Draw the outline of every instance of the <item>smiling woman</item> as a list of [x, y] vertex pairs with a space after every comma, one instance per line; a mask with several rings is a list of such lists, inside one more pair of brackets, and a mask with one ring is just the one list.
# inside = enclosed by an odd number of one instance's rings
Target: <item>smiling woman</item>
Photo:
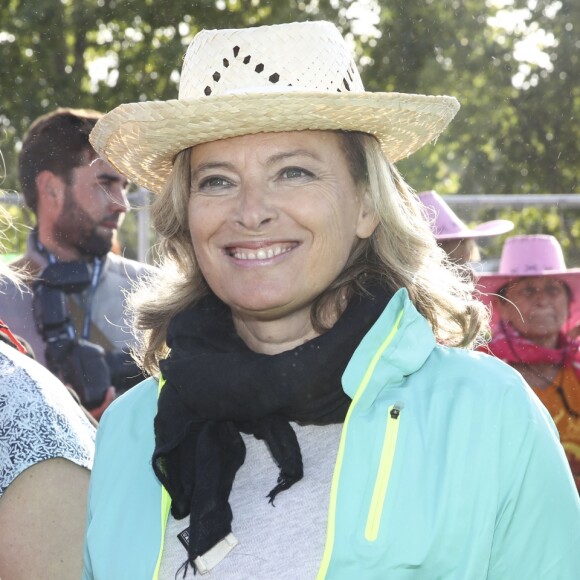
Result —
[[[136, 325], [143, 335], [140, 360], [152, 377], [117, 400], [102, 418], [91, 486], [85, 557], [85, 578], [153, 578], [193, 577], [195, 572], [214, 578], [359, 578], [428, 579], [572, 577], [580, 565], [580, 505], [553, 423], [517, 373], [491, 357], [470, 350], [487, 328], [485, 307], [472, 298], [473, 284], [448, 266], [415, 197], [393, 164], [437, 137], [459, 108], [454, 98], [365, 92], [346, 42], [329, 22], [309, 22], [236, 30], [203, 31], [195, 37], [185, 56], [178, 101], [125, 104], [104, 116], [90, 136], [95, 148], [119, 171], [157, 194], [151, 211], [165, 260], [160, 276], [132, 296]], [[540, 491], [549, 501], [537, 502]]]

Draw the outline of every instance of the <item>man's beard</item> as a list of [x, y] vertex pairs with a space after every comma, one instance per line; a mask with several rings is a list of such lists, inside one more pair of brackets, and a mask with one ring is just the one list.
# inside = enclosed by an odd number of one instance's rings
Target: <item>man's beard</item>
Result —
[[[73, 197], [72, 191], [67, 187], [65, 194], [65, 203], [55, 225], [55, 236], [68, 245], [72, 246], [80, 252], [83, 256], [91, 257], [101, 257], [107, 254], [111, 249], [114, 237], [114, 235], [103, 235], [98, 232], [98, 224], [86, 212]], [[117, 220], [117, 217], [111, 219]]]
[[108, 239], [98, 234], [94, 228], [85, 238], [79, 240], [77, 247], [78, 249], [83, 255], [93, 257], [103, 257], [111, 250], [114, 236]]

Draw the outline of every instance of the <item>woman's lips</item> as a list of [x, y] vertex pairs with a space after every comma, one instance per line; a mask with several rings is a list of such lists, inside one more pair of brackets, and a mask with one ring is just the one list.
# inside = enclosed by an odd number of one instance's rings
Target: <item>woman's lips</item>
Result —
[[298, 242], [283, 242], [285, 243], [280, 243], [265, 245], [260, 245], [260, 247], [234, 246], [229, 246], [224, 249], [227, 255], [237, 260], [244, 261], [260, 261], [272, 259], [288, 253], [298, 246]]

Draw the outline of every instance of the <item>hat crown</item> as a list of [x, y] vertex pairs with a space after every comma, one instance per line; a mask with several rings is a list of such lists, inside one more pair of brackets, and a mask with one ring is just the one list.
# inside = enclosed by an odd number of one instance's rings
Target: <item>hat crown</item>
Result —
[[265, 26], [245, 29], [203, 30], [194, 37], [185, 55], [180, 81], [179, 100], [196, 99], [203, 97], [267, 91], [278, 92], [298, 91], [331, 92], [364, 92], [364, 87], [350, 50], [337, 28], [329, 22], [315, 21]]
[[499, 268], [499, 274], [518, 276], [534, 276], [555, 273], [563, 273], [567, 270], [561, 246], [557, 239], [550, 235], [522, 235], [508, 238], [504, 243]]
[[460, 237], [464, 234], [469, 231], [467, 227], [435, 190], [431, 190], [420, 193], [419, 197], [426, 211], [427, 216], [431, 222], [432, 230], [435, 236], [448, 236], [456, 235]]

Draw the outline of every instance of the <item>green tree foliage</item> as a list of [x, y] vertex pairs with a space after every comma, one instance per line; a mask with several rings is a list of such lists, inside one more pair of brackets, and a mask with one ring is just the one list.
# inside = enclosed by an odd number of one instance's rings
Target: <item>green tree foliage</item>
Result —
[[[335, 22], [355, 43], [365, 85], [371, 90], [455, 95], [463, 105], [457, 117], [435, 145], [429, 146], [398, 164], [409, 183], [419, 191], [434, 188], [445, 194], [504, 193], [577, 193], [579, 186], [580, 113], [579, 58], [580, 3], [566, 0], [360, 0], [210, 0], [161, 2], [148, 0], [3, 0], [0, 4], [0, 128], [0, 147], [6, 160], [6, 176], [1, 187], [17, 191], [16, 160], [19, 141], [30, 121], [57, 106], [89, 107], [107, 111], [122, 102], [175, 98], [182, 56], [193, 35], [202, 28], [224, 28], [322, 18]], [[557, 233], [571, 250], [575, 245], [571, 238], [579, 228], [560, 219], [556, 228], [548, 214], [541, 210], [539, 220], [523, 212], [517, 220], [519, 232], [544, 230]], [[362, 6], [375, 11], [374, 31], [355, 19]], [[533, 37], [543, 50], [540, 60], [521, 48]], [[518, 24], [510, 28], [508, 14], [516, 11]], [[127, 219], [128, 232], [134, 228], [134, 219]], [[22, 236], [14, 239], [19, 247]]]
[[[539, 0], [529, 20], [547, 33], [553, 35], [556, 45], [546, 49], [552, 70], [543, 69], [537, 66], [531, 66], [525, 80], [523, 89], [519, 91], [513, 101], [514, 106], [518, 113], [519, 138], [509, 134], [506, 144], [510, 151], [510, 160], [518, 171], [513, 176], [504, 170], [499, 173], [499, 178], [511, 184], [512, 190], [530, 191], [530, 184], [534, 185], [536, 191], [577, 192], [580, 185], [580, 155], [578, 146], [580, 137], [580, 85], [578, 81], [580, 73], [580, 3], [567, 0], [555, 3]], [[557, 14], [553, 16], [553, 9], [559, 6]]]
[[[382, 89], [455, 95], [463, 105], [456, 118], [434, 148], [429, 146], [400, 165], [411, 183], [419, 190], [436, 188], [445, 193], [573, 193], [579, 191], [580, 159], [577, 144], [580, 137], [580, 89], [577, 80], [580, 69], [577, 31], [580, 27], [580, 4], [575, 2], [525, 1], [505, 2], [509, 10], [501, 10], [478, 0], [409, 2], [405, 0], [387, 0], [378, 27], [384, 33], [375, 46], [366, 49], [372, 63], [365, 70], [366, 83], [375, 90]], [[539, 40], [552, 34], [556, 44], [545, 48], [549, 69], [531, 63], [526, 75], [517, 74], [529, 64], [516, 58], [532, 57], [531, 48], [521, 54], [520, 43], [539, 29], [546, 32]], [[516, 9], [520, 25], [513, 30], [503, 28]]]

